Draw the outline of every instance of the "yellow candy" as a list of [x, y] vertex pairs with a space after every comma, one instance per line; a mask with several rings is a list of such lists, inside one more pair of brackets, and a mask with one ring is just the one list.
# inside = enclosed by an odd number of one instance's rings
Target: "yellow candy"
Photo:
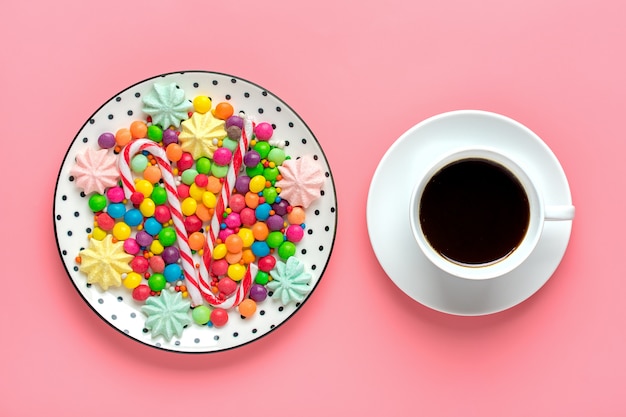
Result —
[[113, 236], [117, 239], [121, 241], [121, 240], [125, 240], [129, 238], [131, 234], [131, 228], [126, 223], [122, 222], [119, 222], [114, 225], [112, 232]]
[[205, 191], [202, 196], [202, 201], [205, 206], [209, 208], [215, 208], [217, 203], [217, 200], [216, 195], [209, 191]]
[[151, 217], [153, 216], [155, 212], [156, 206], [153, 200], [149, 198], [146, 198], [140, 203], [139, 208], [140, 211], [144, 217]]
[[214, 247], [213, 254], [213, 258], [217, 260], [225, 257], [227, 253], [227, 249], [225, 244], [221, 243]]
[[193, 105], [196, 112], [203, 114], [207, 113], [211, 108], [212, 107], [212, 103], [210, 98], [206, 96], [198, 96], [193, 99]]
[[136, 181], [135, 188], [137, 192], [139, 192], [145, 196], [143, 197], [149, 197], [152, 193], [154, 188], [152, 183], [150, 183], [150, 181], [143, 179]]
[[150, 252], [151, 252], [155, 255], [159, 255], [163, 252], [164, 248], [162, 244], [161, 244], [159, 240], [155, 239], [156, 240], [153, 240], [150, 246]]
[[191, 197], [187, 197], [182, 201], [181, 205], [181, 209], [182, 213], [186, 216], [190, 216], [194, 214], [196, 212], [197, 204], [196, 200], [195, 199]]
[[245, 275], [246, 271], [246, 267], [238, 263], [234, 264], [228, 266], [227, 273], [228, 277], [229, 277], [234, 281], [240, 281]]
[[189, 191], [189, 195], [197, 201], [202, 201], [202, 198], [205, 191], [205, 189], [201, 187], [197, 186], [197, 184], [193, 183], [190, 186]]
[[249, 228], [241, 227], [238, 233], [238, 234], [241, 239], [242, 239], [244, 249], [245, 248], [250, 247], [254, 242], [254, 236], [252, 232]]
[[133, 289], [140, 285], [140, 284], [142, 280], [142, 276], [139, 274], [133, 271], [134, 272], [129, 272], [123, 282], [124, 286], [129, 289]]
[[92, 233], [92, 237], [93, 239], [101, 241], [102, 240], [106, 237], [107, 233], [102, 229], [101, 228], [96, 226], [93, 231]]
[[265, 187], [266, 183], [266, 178], [261, 175], [257, 175], [252, 178], [249, 183], [249, 188], [250, 192], [257, 193], [262, 191]]

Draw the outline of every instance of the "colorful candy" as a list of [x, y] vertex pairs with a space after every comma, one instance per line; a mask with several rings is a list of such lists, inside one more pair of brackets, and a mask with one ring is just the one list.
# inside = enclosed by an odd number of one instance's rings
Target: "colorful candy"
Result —
[[302, 207], [293, 207], [281, 195], [281, 188], [275, 184], [282, 179], [279, 168], [289, 157], [274, 136], [274, 128], [267, 121], [256, 124], [242, 114], [235, 116], [233, 106], [228, 102], [213, 104], [209, 96], [199, 95], [192, 100], [193, 110], [200, 114], [210, 113], [223, 125], [226, 136], [213, 140], [211, 153], [205, 155], [183, 151], [181, 145], [186, 146], [186, 138], [179, 144], [179, 125], [167, 126], [152, 123], [151, 119], [137, 120], [113, 133], [105, 132], [98, 137], [98, 145], [103, 149], [112, 149], [119, 154], [121, 185], [110, 186], [104, 193], [93, 193], [89, 199], [89, 207], [94, 214], [93, 239], [101, 240], [109, 234], [123, 244], [123, 250], [133, 257], [129, 264], [131, 272], [124, 274], [122, 284], [131, 291], [134, 300], [141, 302], [164, 291], [177, 291], [192, 299], [192, 317], [195, 324], [221, 327], [229, 321], [228, 310], [235, 307], [243, 318], [254, 316], [258, 304], [268, 297], [267, 286], [278, 259], [285, 260], [295, 255], [297, 243], [304, 239], [305, 213]]

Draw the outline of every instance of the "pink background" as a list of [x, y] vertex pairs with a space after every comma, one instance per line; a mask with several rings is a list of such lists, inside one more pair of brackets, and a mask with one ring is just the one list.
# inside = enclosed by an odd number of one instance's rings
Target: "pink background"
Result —
[[[624, 114], [626, 95], [626, 4], [621, 1], [532, 0], [328, 1], [234, 1], [59, 1], [49, 2], [3, 2], [0, 31], [2, 91], [0, 96], [6, 181], [1, 183], [2, 272], [5, 292], [0, 308], [3, 353], [0, 363], [0, 416], [40, 416], [61, 409], [63, 415], [221, 415], [372, 415], [485, 416], [626, 416], [625, 299], [624, 257], [626, 222]], [[218, 354], [196, 355], [173, 354], [144, 346], [114, 331], [88, 308], [70, 283], [56, 250], [51, 211], [56, 176], [65, 152], [79, 128], [100, 105], [126, 86], [162, 72], [199, 68], [233, 74], [258, 83], [285, 100], [303, 117], [320, 141], [332, 167], [338, 194], [339, 224], [335, 246], [327, 271], [309, 302], [281, 328], [253, 344]], [[370, 179], [382, 155], [398, 136], [417, 122], [435, 114], [464, 107], [495, 111], [519, 120], [540, 135], [558, 156], [569, 178], [577, 213], [568, 250], [557, 272], [539, 292], [519, 306], [492, 316], [465, 318], [436, 313], [408, 298], [389, 281], [375, 259], [366, 231], [365, 206]]]

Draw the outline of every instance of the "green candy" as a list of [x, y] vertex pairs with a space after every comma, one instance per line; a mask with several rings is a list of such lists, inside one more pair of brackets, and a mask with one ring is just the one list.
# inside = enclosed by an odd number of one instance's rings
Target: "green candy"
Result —
[[182, 172], [181, 176], [181, 180], [184, 184], [189, 185], [193, 184], [195, 179], [198, 174], [197, 170], [189, 168]]
[[211, 169], [211, 174], [217, 178], [223, 178], [227, 175], [229, 167], [227, 166], [221, 166], [216, 164], [212, 164]]
[[158, 234], [158, 239], [159, 241], [164, 247], [171, 246], [175, 243], [176, 239], [176, 233], [173, 227], [164, 227]]
[[266, 159], [271, 149], [271, 147], [269, 143], [265, 141], [258, 141], [255, 145], [253, 149], [258, 152], [261, 158], [262, 159]]
[[89, 203], [88, 203], [90, 208], [93, 212], [97, 212], [101, 211], [105, 208], [107, 204], [107, 200], [106, 199], [103, 195], [98, 193], [94, 193], [89, 199]]
[[210, 308], [204, 305], [199, 305], [192, 310], [192, 317], [195, 323], [202, 325], [203, 325], [209, 322], [210, 318], [211, 310]]
[[292, 242], [288, 241], [284, 241], [278, 248], [278, 253], [279, 257], [285, 260], [294, 255], [296, 251], [296, 245]]
[[273, 231], [268, 234], [266, 241], [267, 245], [271, 248], [278, 248], [284, 241], [284, 236], [282, 232], [278, 231]]
[[161, 142], [163, 137], [163, 130], [157, 125], [149, 125], [147, 131], [147, 137], [152, 140], [156, 142]]
[[276, 179], [280, 172], [279, 172], [278, 168], [274, 167], [275, 168], [268, 167], [263, 169], [263, 173], [262, 175], [269, 181], [273, 184], [276, 180]]
[[145, 170], [149, 163], [148, 158], [144, 155], [140, 153], [136, 155], [131, 159], [131, 170], [137, 173], [141, 173]]
[[148, 279], [148, 285], [152, 291], [158, 292], [164, 289], [166, 285], [166, 279], [164, 275], [160, 273], [153, 273]]
[[277, 166], [282, 164], [286, 158], [286, 155], [283, 149], [279, 148], [272, 148], [269, 153], [267, 158], [270, 162], [274, 162]]
[[246, 170], [246, 174], [251, 178], [252, 178], [258, 175], [263, 175], [264, 168], [262, 163], [260, 162], [254, 167], [247, 167]]
[[270, 204], [274, 204], [278, 195], [278, 194], [275, 187], [268, 187], [263, 190], [262, 193], [266, 203]]
[[266, 272], [262, 271], [258, 271], [255, 277], [255, 283], [262, 285], [266, 285], [269, 281], [269, 274]]
[[206, 157], [200, 157], [196, 162], [196, 169], [198, 173], [206, 175], [210, 173], [211, 169], [211, 160]]
[[233, 152], [237, 149], [238, 145], [238, 141], [236, 141], [227, 137], [222, 140], [222, 146], [227, 148], [228, 149]]
[[155, 185], [150, 197], [155, 204], [156, 205], [162, 205], [166, 203], [167, 199], [167, 191], [162, 186], [156, 185]]

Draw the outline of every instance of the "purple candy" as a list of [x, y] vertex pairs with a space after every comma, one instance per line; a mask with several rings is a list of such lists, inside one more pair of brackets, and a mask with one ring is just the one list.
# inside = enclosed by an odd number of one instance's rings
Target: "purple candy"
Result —
[[283, 216], [288, 213], [287, 212], [287, 208], [289, 204], [285, 199], [281, 199], [280, 201], [273, 204], [272, 203], [272, 208], [275, 212], [278, 216]]
[[249, 189], [250, 177], [249, 177], [245, 175], [240, 175], [242, 176], [237, 177], [235, 184], [235, 189], [240, 193], [244, 194], [249, 191]]
[[282, 217], [279, 215], [275, 214], [270, 216], [269, 216], [266, 221], [267, 228], [271, 231], [278, 231], [282, 229], [284, 225], [284, 221]]
[[254, 284], [250, 287], [249, 296], [253, 301], [260, 302], [264, 300], [267, 296], [267, 292], [266, 288], [262, 285], [258, 284]]
[[166, 264], [172, 264], [177, 262], [180, 256], [179, 250], [176, 247], [172, 246], [167, 246], [169, 247], [165, 247], [161, 255], [162, 258]]
[[244, 155], [243, 162], [246, 167], [252, 167], [250, 168], [257, 166], [258, 164], [261, 160], [260, 154], [256, 151], [254, 150], [250, 150]]
[[98, 139], [98, 144], [101, 148], [105, 149], [109, 149], [114, 147], [116, 144], [115, 136], [111, 133], [107, 132], [102, 134], [101, 134]]
[[236, 126], [240, 128], [241, 129], [243, 129], [243, 120], [240, 116], [233, 115], [227, 119], [225, 123], [225, 127], [228, 128], [232, 126]]
[[178, 137], [173, 129], [166, 129], [163, 131], [162, 140], [163, 144], [166, 148], [169, 144], [173, 143], [177, 143], [178, 141]]
[[152, 242], [153, 238], [150, 234], [143, 230], [140, 231], [136, 233], [135, 239], [140, 246], [145, 247], [149, 246]]

